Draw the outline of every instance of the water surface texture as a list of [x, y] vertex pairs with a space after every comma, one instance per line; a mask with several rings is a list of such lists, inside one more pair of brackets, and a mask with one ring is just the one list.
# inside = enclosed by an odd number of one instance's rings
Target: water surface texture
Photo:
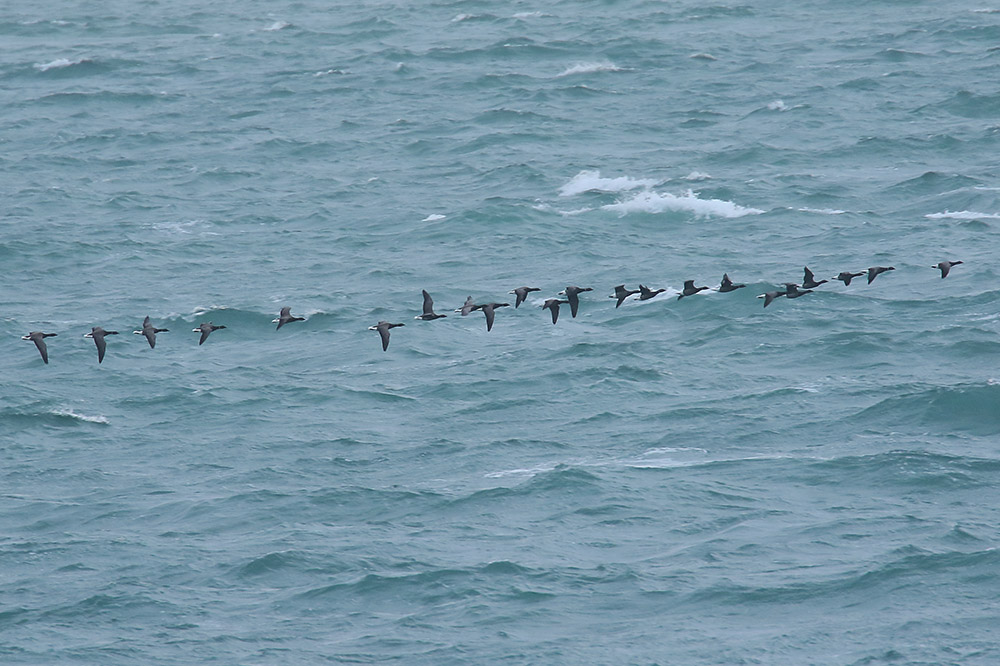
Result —
[[[0, 662], [7, 664], [828, 664], [999, 664], [1000, 294], [996, 264], [1000, 223], [1000, 7], [977, 1], [462, 1], [326, 3], [313, 0], [226, 3], [65, 1], [10, 4], [0, 15], [0, 258], [4, 283], [0, 333]], [[896, 267], [872, 283], [830, 281], [802, 299], [778, 298], [765, 309], [756, 295], [801, 280], [806, 265], [821, 279], [878, 265]], [[464, 300], [514, 302], [510, 289], [538, 286], [521, 308], [499, 308], [490, 333], [481, 313], [454, 314]], [[586, 287], [576, 319], [565, 305], [555, 326], [541, 304], [569, 285]], [[725, 271], [746, 289], [676, 298], [685, 280], [716, 287]], [[607, 298], [620, 283], [667, 289], [648, 302]], [[94, 325], [117, 331], [101, 364], [87, 333]], [[155, 350], [133, 333], [148, 314], [161, 329]], [[446, 320], [415, 322], [425, 288]], [[49, 365], [20, 335], [48, 331]], [[386, 353], [369, 325], [398, 321]], [[224, 326], [199, 347], [193, 328], [206, 320]], [[308, 320], [274, 329], [283, 304]], [[963, 259], [944, 281], [932, 263]]]

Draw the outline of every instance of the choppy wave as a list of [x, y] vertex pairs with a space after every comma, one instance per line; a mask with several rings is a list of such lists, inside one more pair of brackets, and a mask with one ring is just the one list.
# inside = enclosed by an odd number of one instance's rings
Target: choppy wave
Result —
[[1000, 386], [988, 382], [983, 384], [970, 384], [951, 386], [932, 386], [886, 398], [860, 412], [857, 417], [860, 421], [887, 424], [894, 429], [902, 430], [916, 426], [921, 428], [932, 427], [940, 433], [970, 432], [985, 436], [1000, 434]]
[[71, 409], [63, 409], [52, 412], [57, 416], [64, 416], [84, 422], [102, 424], [109, 424], [110, 422], [104, 415], [88, 415], [77, 412]]
[[929, 219], [948, 219], [969, 220], [992, 219], [1000, 219], [1000, 214], [996, 213], [988, 213], [972, 211], [945, 211], [940, 213], [934, 213], [926, 214], [925, 217]]
[[[275, 0], [260, 7], [179, 8], [173, 3], [24, 3], [0, 18], [5, 104], [0, 165], [5, 220], [0, 249], [8, 283], [0, 323], [0, 548], [3, 660], [22, 663], [181, 664], [411, 663], [812, 663], [986, 663], [994, 654], [1000, 471], [1000, 301], [994, 243], [1000, 205], [997, 16], [933, 2], [888, 2], [859, 13], [857, 3], [821, 3], [673, 3], [647, 0], [571, 3], [327, 3]], [[800, 276], [804, 264], [825, 279], [846, 268], [896, 265], [873, 284], [828, 282], [805, 298], [763, 307], [755, 295]], [[468, 296], [505, 301], [522, 284], [541, 288], [519, 308], [503, 308], [494, 328], [450, 312]], [[588, 286], [575, 319], [565, 307], [556, 326], [540, 305], [570, 284]], [[748, 288], [675, 300], [683, 280], [716, 286], [723, 271]], [[616, 310], [612, 288], [672, 285], [652, 303], [630, 301]], [[83, 333], [95, 324], [120, 330], [101, 366]], [[147, 313], [164, 332], [154, 350], [132, 332]], [[403, 322], [385, 353], [369, 326], [382, 319]], [[425, 287], [448, 319], [415, 322]], [[21, 334], [51, 329], [49, 366]], [[228, 326], [200, 347], [193, 328], [205, 319]], [[928, 266], [946, 257], [966, 262], [944, 281]], [[281, 306], [309, 320], [275, 328]]]
[[609, 62], [592, 62], [588, 63], [581, 63], [571, 66], [556, 76], [557, 78], [571, 76], [579, 74], [585, 74], [603, 72], [619, 72], [625, 70]]
[[644, 213], [657, 214], [667, 212], [686, 212], [701, 217], [739, 218], [748, 215], [757, 215], [766, 212], [759, 209], [742, 206], [730, 201], [714, 199], [701, 199], [693, 190], [690, 190], [679, 196], [668, 193], [659, 193], [652, 191], [643, 191], [626, 200], [602, 206], [602, 208], [623, 215], [635, 213]]
[[32, 66], [43, 73], [52, 70], [57, 70], [82, 65], [92, 64], [94, 60], [87, 58], [81, 58], [74, 60], [66, 58], [59, 58], [46, 63], [38, 63]]
[[559, 195], [563, 197], [573, 196], [592, 191], [613, 193], [642, 188], [646, 189], [656, 186], [660, 182], [652, 179], [634, 179], [627, 176], [611, 177], [602, 177], [599, 170], [588, 170], [580, 172], [571, 179], [559, 189]]

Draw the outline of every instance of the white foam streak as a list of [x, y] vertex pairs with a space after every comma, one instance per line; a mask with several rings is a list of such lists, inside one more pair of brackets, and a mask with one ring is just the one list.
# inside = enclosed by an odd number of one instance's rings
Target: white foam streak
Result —
[[539, 474], [549, 472], [555, 469], [559, 465], [556, 463], [548, 463], [529, 468], [521, 468], [483, 474], [485, 478], [501, 478], [509, 476], [524, 476], [533, 477]]
[[971, 211], [946, 211], [945, 212], [928, 214], [924, 216], [929, 219], [954, 219], [965, 220], [988, 219], [1000, 219], [1000, 214], [992, 213], [994, 214]]
[[801, 212], [817, 214], [830, 215], [838, 215], [845, 214], [847, 211], [836, 209], [818, 209], [806, 207], [796, 209]]
[[657, 185], [659, 181], [648, 179], [634, 179], [624, 176], [613, 178], [606, 178], [602, 177], [599, 170], [586, 170], [580, 172], [559, 189], [559, 195], [564, 197], [577, 195], [588, 191], [609, 192], [619, 192], [632, 190], [640, 188], [649, 188]]
[[53, 412], [53, 414], [60, 416], [67, 416], [85, 422], [101, 424], [109, 424], [109, 420], [105, 417], [101, 415], [91, 416], [75, 412], [71, 409], [64, 409]]
[[602, 206], [603, 209], [616, 212], [622, 215], [633, 213], [689, 212], [702, 217], [713, 217], [736, 218], [748, 215], [762, 214], [763, 210], [741, 206], [729, 201], [714, 199], [700, 199], [695, 192], [688, 190], [684, 195], [678, 196], [669, 193], [661, 194], [651, 191], [644, 191], [627, 200]]
[[619, 72], [624, 70], [609, 62], [593, 62], [589, 63], [580, 63], [570, 67], [558, 75], [557, 78], [562, 77], [580, 74], [585, 74], [603, 72]]
[[441, 214], [429, 214], [421, 221], [425, 222], [436, 221], [441, 220], [446, 218], [446, 216]]
[[266, 28], [264, 28], [264, 31], [278, 31], [290, 26], [291, 24], [287, 22], [283, 21], [276, 21]]
[[81, 58], [77, 60], [71, 60], [64, 58], [60, 58], [47, 63], [40, 63], [34, 64], [34, 68], [43, 72], [55, 69], [59, 69], [89, 62], [89, 60], [85, 58]]

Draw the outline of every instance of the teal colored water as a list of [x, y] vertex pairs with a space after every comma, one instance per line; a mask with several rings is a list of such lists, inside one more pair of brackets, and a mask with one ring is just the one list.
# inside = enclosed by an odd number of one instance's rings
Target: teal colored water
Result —
[[[1000, 294], [996, 261], [1000, 223], [1000, 11], [984, 2], [465, 1], [330, 3], [67, 2], [13, 4], [0, 15], [0, 176], [4, 302], [0, 323], [0, 662], [7, 664], [995, 664], [999, 662]], [[779, 298], [764, 309], [757, 295], [801, 279], [806, 265], [822, 278], [879, 265], [896, 267], [873, 282], [827, 282], [802, 299]], [[481, 313], [453, 313], [465, 300], [509, 302], [519, 285], [540, 287], [520, 308], [500, 308], [489, 333]], [[586, 286], [576, 319], [564, 305], [556, 326], [540, 305], [568, 285]], [[613, 288], [620, 283], [668, 289], [653, 300], [614, 307]], [[747, 288], [676, 299], [685, 279], [716, 287], [724, 272]], [[133, 334], [147, 314], [162, 329], [155, 350]], [[90, 327], [118, 330], [99, 366]], [[425, 288], [446, 320], [415, 322]], [[20, 335], [48, 331], [49, 365]], [[386, 353], [369, 325], [399, 321]], [[205, 320], [226, 326], [200, 347], [193, 329]], [[273, 330], [283, 304], [308, 319]], [[930, 265], [962, 259], [946, 280]]]

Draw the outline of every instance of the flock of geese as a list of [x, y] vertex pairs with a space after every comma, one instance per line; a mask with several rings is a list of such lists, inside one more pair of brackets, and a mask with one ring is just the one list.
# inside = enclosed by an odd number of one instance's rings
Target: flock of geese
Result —
[[[811, 293], [813, 289], [829, 281], [825, 279], [817, 281], [812, 271], [805, 266], [803, 283], [784, 283], [785, 289], [765, 292], [757, 297], [764, 300], [765, 308], [778, 298], [783, 296], [792, 299]], [[557, 322], [561, 305], [569, 304], [573, 319], [578, 315], [580, 293], [593, 291], [592, 287], [567, 286], [559, 295], [566, 299], [554, 298], [546, 299], [541, 307], [550, 311], [553, 325]], [[509, 303], [492, 303], [476, 304], [470, 295], [463, 306], [454, 311], [466, 316], [475, 311], [483, 311], [488, 332], [492, 329], [497, 308], [508, 307]], [[637, 299], [641, 301], [652, 299], [667, 289], [652, 289], [640, 284], [638, 289], [627, 289], [624, 284], [616, 286], [610, 298], [616, 299], [616, 309], [629, 297], [638, 294]], [[895, 270], [893, 266], [875, 266], [859, 272], [844, 271], [829, 279], [842, 281], [848, 287], [854, 278], [866, 276], [868, 284], [883, 273]], [[102, 363], [106, 352], [106, 336], [120, 333], [97, 326], [84, 336], [94, 340], [98, 354], [98, 362]], [[34, 331], [21, 337], [34, 343], [44, 363], [48, 365], [48, 353], [45, 339], [58, 334]], [[132, 333], [144, 336], [151, 348], [155, 348], [157, 334], [169, 329], [155, 327], [147, 315], [141, 329]], [[367, 329], [379, 332], [384, 352], [388, 349], [391, 329], [405, 325], [382, 320]], [[434, 313], [432, 296], [423, 289], [423, 313], [414, 318], [428, 322], [448, 315]], [[227, 328], [225, 325], [214, 325], [211, 321], [202, 323], [192, 331], [200, 334], [199, 345], [203, 345], [213, 331]], [[292, 316], [290, 307], [284, 306], [273, 323], [277, 323], [276, 331], [291, 322], [304, 321], [304, 317]], [[694, 280], [685, 280], [683, 289], [677, 295], [678, 300], [712, 288], [706, 286], [695, 286]], [[508, 292], [515, 295], [515, 308], [519, 307], [532, 292], [542, 291], [538, 288], [523, 286]], [[733, 283], [728, 274], [724, 274], [720, 286], [714, 290], [724, 293], [743, 288], [747, 285]], [[952, 268], [963, 261], [942, 261], [931, 267], [940, 270], [942, 278], [946, 278]]]

